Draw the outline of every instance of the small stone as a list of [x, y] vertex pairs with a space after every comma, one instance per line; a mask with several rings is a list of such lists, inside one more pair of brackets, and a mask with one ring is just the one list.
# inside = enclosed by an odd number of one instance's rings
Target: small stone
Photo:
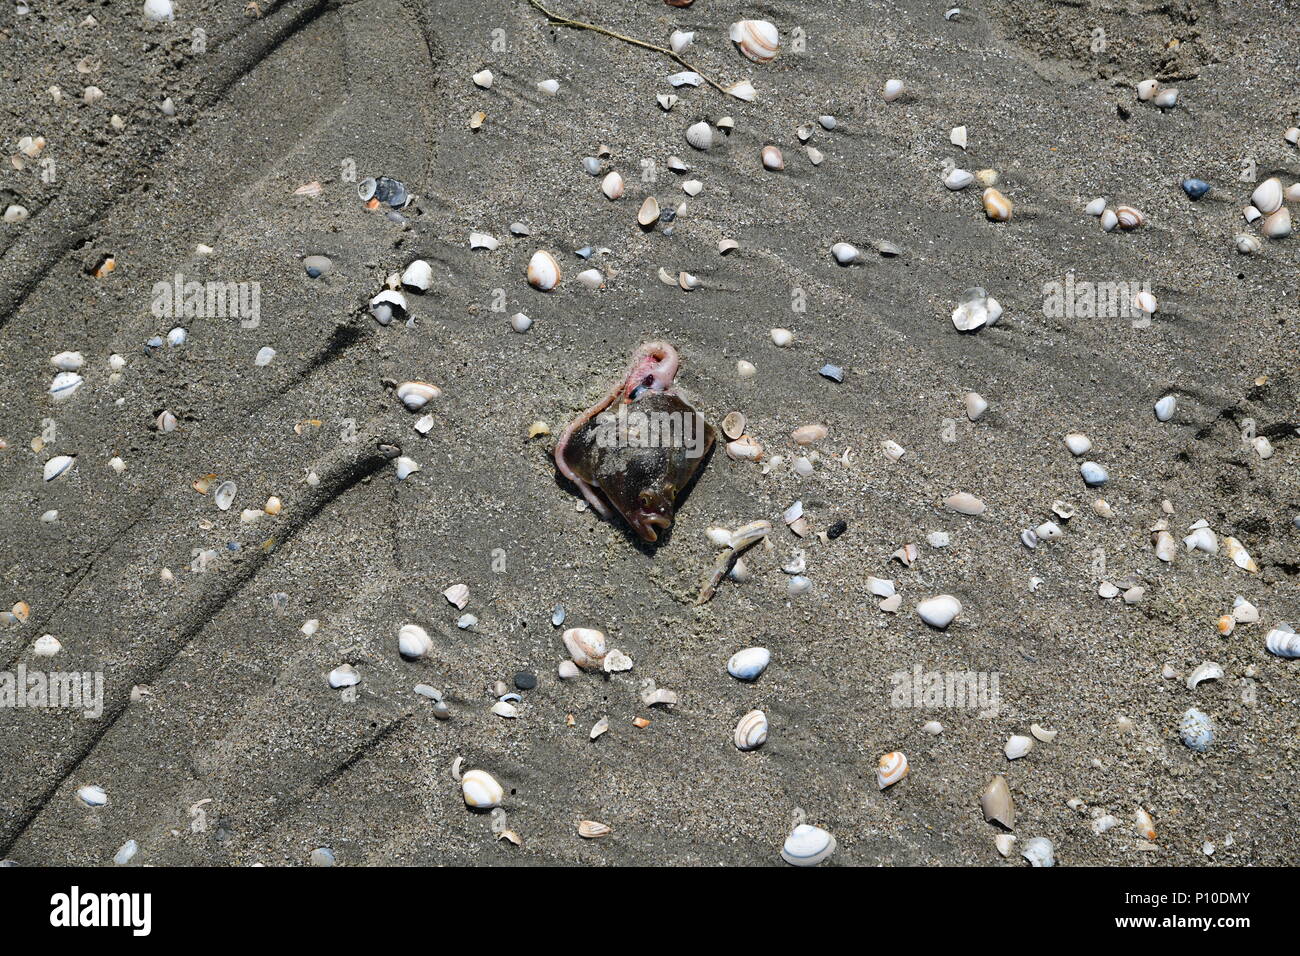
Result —
[[520, 690], [530, 690], [536, 688], [537, 684], [537, 679], [535, 675], [528, 671], [520, 671], [515, 674], [513, 679], [515, 687]]

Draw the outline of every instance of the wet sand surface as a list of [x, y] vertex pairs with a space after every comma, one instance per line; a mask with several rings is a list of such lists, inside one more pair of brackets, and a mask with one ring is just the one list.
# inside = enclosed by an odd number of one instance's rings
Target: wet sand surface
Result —
[[[552, 10], [660, 45], [675, 28], [697, 32], [685, 59], [724, 85], [752, 78], [756, 102], [667, 83], [678, 63], [603, 35], [553, 27], [523, 0], [470, 0], [451, 9], [398, 0], [263, 3], [259, 12], [179, 0], [174, 24], [145, 25], [134, 2], [96, 8], [55, 1], [6, 19], [0, 39], [5, 147], [41, 134], [56, 174], [5, 164], [0, 204], [27, 206], [30, 219], [0, 226], [0, 607], [29, 602], [29, 619], [0, 626], [0, 668], [102, 672], [105, 712], [0, 708], [0, 856], [24, 864], [107, 864], [128, 839], [140, 846], [132, 864], [299, 865], [324, 846], [343, 864], [774, 864], [796, 814], [836, 835], [832, 865], [1027, 865], [998, 855], [978, 795], [994, 774], [1005, 775], [1017, 807], [1016, 837], [1051, 839], [1059, 865], [1287, 865], [1298, 859], [1300, 663], [1265, 652], [1265, 633], [1300, 616], [1299, 238], [1234, 250], [1253, 184], [1240, 173], [1300, 180], [1300, 152], [1282, 138], [1300, 111], [1291, 3], [978, 3], [945, 21], [946, 2], [610, 3], [552, 1]], [[617, 381], [637, 344], [669, 340], [683, 357], [679, 382], [713, 424], [739, 409], [776, 468], [715, 454], [657, 547], [592, 514], [549, 459], [555, 435]], [[1152, 320], [1046, 315], [1045, 287], [1075, 281], [1147, 283], [1160, 303]], [[257, 284], [261, 318], [155, 316], [153, 287], [175, 278]], [[998, 675], [998, 709], [895, 705], [893, 674], [912, 671]], [[560, 680], [556, 604], [636, 661], [631, 672]], [[693, 606], [717, 551], [704, 532], [762, 519], [776, 530], [746, 557], [752, 576]], [[451, 771], [457, 756], [499, 779], [514, 846], [465, 805]], [[376, 324], [365, 303], [414, 258], [433, 265], [433, 287], [409, 298], [411, 323]], [[989, 222], [976, 185], [953, 193], [941, 183], [945, 164], [997, 170], [1013, 219]], [[726, 38], [729, 23], [750, 16], [777, 24], [783, 51], [771, 64], [749, 63]], [[396, 177], [417, 197], [398, 224], [359, 201], [355, 179]], [[1006, 309], [997, 325], [962, 335], [949, 315], [970, 286], [984, 286]], [[1098, 195], [1142, 209], [1142, 228], [1108, 233], [1081, 210]], [[51, 399], [52, 354], [81, 351], [85, 383], [65, 401]], [[1084, 431], [1111, 479], [1090, 490], [1062, 436]], [[771, 666], [751, 685], [727, 676], [727, 657], [753, 644], [771, 649]], [[1179, 741], [1179, 718], [1194, 705], [1214, 721], [1214, 744], [1198, 754]], [[627, 193], [610, 202], [580, 164], [604, 145]], [[494, 716], [492, 683], [535, 672], [514, 720]], [[937, 593], [957, 596], [964, 610], [945, 632], [926, 626], [914, 608]], [[524, 268], [537, 249], [553, 252], [565, 275], [551, 294], [529, 287]], [[768, 715], [768, 742], [746, 754], [731, 743], [736, 720], [755, 707]], [[810, 478], [792, 472], [794, 427], [825, 424]], [[687, 126], [729, 115], [736, 126], [706, 153], [686, 145]], [[408, 621], [428, 629], [433, 651], [415, 663], [398, 657], [396, 631]], [[419, 415], [402, 408], [391, 385], [414, 379], [443, 389]], [[1181, 90], [1172, 110], [1137, 101], [1133, 87], [1148, 76]], [[1034, 722], [1059, 734], [1013, 762], [1002, 747]], [[875, 765], [887, 751], [905, 752], [911, 775], [881, 792]], [[1181, 539], [1200, 518], [1218, 534], [1218, 555], [1183, 550]], [[1224, 638], [1214, 625], [1240, 595], [1261, 613]], [[208, 474], [239, 487], [228, 512], [191, 486]], [[1098, 597], [1099, 584], [1130, 577], [1146, 589], [1139, 603]], [[647, 194], [680, 215], [645, 232], [635, 214]], [[811, 591], [790, 598], [783, 569], [803, 549]], [[1180, 548], [1172, 564], [1157, 559], [1149, 529], [1164, 519]], [[900, 613], [881, 612], [867, 576], [896, 580]], [[988, 504], [976, 518], [951, 512], [943, 499], [964, 490]], [[1019, 532], [1050, 519], [1065, 533], [1027, 550]], [[362, 675], [353, 700], [326, 680], [344, 662]], [[422, 469], [400, 482], [383, 446], [398, 447]], [[812, 533], [796, 538], [780, 515], [801, 500]], [[468, 584], [472, 631], [441, 592]], [[644, 680], [678, 693], [670, 708], [642, 704]], [[453, 717], [438, 721], [417, 682], [442, 690]], [[1207, 659], [1225, 673], [1189, 691], [1184, 677]], [[328, 255], [333, 271], [312, 281], [301, 266], [305, 255]], [[807, 123], [825, 161], [814, 167], [795, 134]], [[659, 281], [660, 268], [702, 280], [691, 293]], [[764, 171], [758, 157], [768, 143], [784, 151], [784, 171]], [[1226, 556], [1229, 535], [1254, 557], [1253, 574]], [[184, 346], [144, 347], [176, 325], [188, 330]], [[75, 454], [71, 471], [43, 482], [44, 462]], [[1191, 175], [1214, 186], [1196, 203], [1178, 185]], [[614, 828], [604, 840], [578, 838], [583, 818]], [[841, 240], [863, 251], [847, 268], [828, 253]], [[990, 403], [975, 423], [962, 410], [968, 390]], [[109, 804], [88, 809], [76, 790], [103, 786]], [[1136, 807], [1155, 818], [1154, 842], [1136, 832]], [[44, 633], [63, 644], [53, 659], [32, 653]], [[587, 290], [573, 277], [594, 266], [606, 287]], [[284, 511], [240, 522], [274, 494]], [[500, 239], [496, 250], [469, 248], [471, 230]], [[1178, 397], [1171, 421], [1152, 414], [1163, 395]], [[880, 88], [896, 76], [907, 93], [886, 104]], [[920, 551], [910, 568], [890, 556], [908, 542]], [[190, 569], [205, 548], [220, 554], [206, 573]], [[794, 331], [791, 348], [772, 344], [772, 327]]]

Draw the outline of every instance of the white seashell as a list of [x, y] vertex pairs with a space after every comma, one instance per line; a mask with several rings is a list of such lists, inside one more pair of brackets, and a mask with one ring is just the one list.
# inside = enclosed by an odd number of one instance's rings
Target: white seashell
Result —
[[1229, 556], [1237, 567], [1252, 573], [1259, 572], [1257, 564], [1242, 544], [1234, 537], [1225, 537], [1224, 543]]
[[951, 595], [943, 594], [924, 600], [918, 604], [917, 613], [928, 625], [940, 630], [946, 629], [963, 609], [959, 600]]
[[1084, 209], [1085, 214], [1095, 217], [1099, 217], [1105, 212], [1106, 206], [1106, 201], [1105, 197], [1098, 197], [1087, 204]]
[[608, 199], [615, 200], [623, 196], [625, 190], [624, 181], [621, 175], [616, 171], [610, 171], [601, 182], [601, 190]]
[[966, 170], [958, 168], [954, 168], [944, 177], [943, 182], [948, 189], [954, 191], [962, 190], [971, 184], [975, 178], [973, 174]]
[[774, 328], [770, 330], [770, 336], [773, 343], [778, 347], [784, 348], [792, 344], [794, 336], [790, 330], [782, 328]]
[[928, 735], [935, 736], [942, 734], [944, 727], [939, 721], [929, 721], [922, 726], [922, 731]]
[[1100, 217], [1100, 224], [1104, 231], [1110, 232], [1117, 228], [1119, 222], [1117, 214], [1112, 209], [1105, 209]]
[[726, 446], [726, 454], [734, 460], [741, 460], [756, 461], [762, 457], [764, 449], [761, 443], [749, 436], [743, 434], [739, 439], [729, 442]]
[[631, 670], [634, 665], [632, 659], [624, 653], [617, 649], [610, 649], [602, 662], [602, 668], [606, 673], [623, 672]]
[[62, 371], [57, 374], [49, 387], [49, 394], [57, 401], [63, 400], [74, 394], [84, 381], [83, 377], [74, 371]]
[[488, 772], [480, 769], [473, 769], [463, 774], [460, 781], [464, 800], [467, 805], [474, 809], [490, 809], [498, 806], [504, 798], [504, 790], [500, 783]]
[[[790, 597], [795, 597], [809, 592], [813, 586], [811, 580], [804, 576], [796, 575], [788, 579], [787, 588], [787, 592]], [[798, 530], [798, 525], [794, 530], [802, 535]]]
[[98, 807], [105, 806], [108, 802], [108, 797], [106, 791], [101, 787], [93, 785], [89, 785], [79, 788], [76, 792], [77, 797], [86, 805], [92, 807]]
[[703, 187], [701, 182], [692, 178], [682, 184], [683, 191], [692, 197], [696, 196], [701, 192]]
[[1153, 821], [1149, 813], [1141, 807], [1137, 807], [1135, 812], [1134, 819], [1135, 825], [1139, 834], [1149, 841], [1154, 841], [1156, 838], [1156, 832]]
[[1191, 749], [1198, 752], [1204, 752], [1209, 749], [1214, 740], [1213, 727], [1209, 717], [1197, 708], [1189, 708], [1182, 717], [1179, 726], [1179, 736], [1183, 743]]
[[1004, 753], [1008, 759], [1014, 760], [1024, 756], [1034, 747], [1034, 738], [1022, 735], [1013, 735], [1008, 740], [1004, 749]]
[[736, 366], [738, 377], [743, 378], [751, 378], [757, 374], [757, 368], [751, 363], [743, 359], [737, 361]]
[[1252, 193], [1250, 199], [1252, 205], [1265, 215], [1271, 214], [1283, 206], [1284, 192], [1280, 179], [1276, 177], [1270, 177], [1258, 185]]
[[988, 508], [983, 501], [968, 493], [961, 492], [952, 495], [945, 499], [944, 504], [948, 509], [965, 515], [976, 516], [983, 514]]
[[1107, 470], [1096, 462], [1086, 461], [1080, 465], [1080, 473], [1087, 486], [1094, 487], [1107, 483], [1109, 476]]
[[425, 656], [432, 650], [432, 641], [425, 629], [415, 624], [408, 623], [403, 625], [399, 630], [398, 635], [399, 651], [402, 656], [409, 659], [417, 659]]
[[[403, 272], [400, 280], [402, 285], [422, 291], [427, 291], [433, 283], [432, 269], [428, 261], [417, 259], [409, 264]], [[471, 234], [471, 245], [473, 245], [473, 234]]]
[[1287, 658], [1300, 658], [1300, 635], [1295, 632], [1289, 624], [1282, 623], [1269, 631], [1265, 639], [1265, 647], [1271, 653], [1277, 656]]
[[685, 136], [686, 140], [692, 147], [702, 151], [707, 151], [713, 144], [713, 130], [706, 121], [700, 121], [688, 127]]
[[901, 97], [905, 88], [902, 80], [895, 79], [888, 79], [884, 85], [882, 95], [885, 102], [892, 102]]
[[533, 254], [528, 264], [526, 273], [528, 282], [537, 289], [544, 291], [551, 291], [558, 285], [561, 279], [561, 272], [559, 264], [551, 254], [544, 250], [539, 250]]
[[523, 333], [529, 330], [533, 324], [533, 319], [522, 313], [516, 313], [510, 317], [510, 323], [513, 330], [519, 333]]
[[214, 503], [219, 510], [224, 511], [229, 510], [237, 493], [237, 486], [235, 482], [231, 480], [225, 480], [216, 489], [213, 497]]
[[901, 752], [892, 752], [884, 755], [879, 759], [876, 774], [876, 778], [879, 789], [883, 790], [897, 783], [909, 774], [910, 768], [905, 755]]
[[457, 583], [444, 590], [443, 595], [445, 599], [459, 610], [464, 610], [468, 602], [470, 592], [468, 586], [462, 583]]
[[965, 395], [964, 400], [966, 412], [968, 419], [973, 422], [978, 420], [985, 412], [988, 408], [988, 402], [978, 393], [970, 392]]
[[761, 63], [769, 62], [777, 56], [780, 40], [778, 29], [771, 23], [763, 20], [743, 20], [731, 24], [729, 31], [729, 38], [738, 45], [742, 53], [750, 60]]
[[1000, 855], [1005, 858], [1009, 858], [1016, 842], [1016, 837], [1008, 833], [998, 833], [994, 838], [996, 848]]
[[1035, 739], [1045, 743], [1051, 743], [1058, 736], [1059, 731], [1045, 729], [1035, 722], [1031, 727], [1031, 733]]
[[423, 408], [428, 402], [441, 396], [441, 389], [436, 386], [427, 383], [415, 381], [408, 381], [399, 385], [396, 391], [397, 396], [407, 409], [411, 411], [417, 411]]
[[781, 856], [784, 861], [794, 866], [815, 866], [832, 855], [837, 845], [834, 836], [821, 828], [807, 824], [799, 824], [788, 834], [781, 851]]
[[569, 660], [565, 660], [560, 662], [557, 669], [557, 673], [560, 678], [565, 680], [574, 678], [580, 673], [579, 669], [573, 661]]
[[1224, 677], [1224, 672], [1221, 666], [1211, 661], [1206, 661], [1196, 667], [1186, 680], [1186, 684], [1189, 690], [1194, 690], [1199, 683], [1208, 680], [1220, 679]]
[[368, 305], [371, 315], [382, 325], [389, 325], [394, 317], [400, 318], [406, 314], [408, 308], [406, 299], [402, 293], [392, 290], [384, 290], [376, 295], [370, 300]]
[[113, 858], [114, 865], [124, 865], [128, 863], [137, 855], [139, 847], [136, 840], [130, 838], [118, 849]]
[[1052, 867], [1054, 863], [1054, 847], [1051, 841], [1041, 836], [1027, 840], [1021, 850], [1021, 856], [1030, 862], [1032, 867]]
[[328, 681], [330, 687], [336, 689], [355, 686], [360, 682], [360, 675], [351, 665], [345, 664], [329, 672]]
[[824, 160], [824, 154], [818, 149], [810, 145], [805, 148], [806, 155], [808, 156], [810, 163], [814, 166], [819, 166]]
[[497, 701], [491, 708], [491, 712], [495, 715], [504, 718], [511, 719], [519, 717], [519, 711], [513, 704], [507, 701]]
[[1271, 458], [1274, 452], [1274, 448], [1268, 438], [1264, 436], [1256, 436], [1252, 441], [1252, 447], [1260, 458], [1264, 460]]
[[597, 290], [603, 287], [605, 282], [605, 275], [598, 269], [592, 268], [579, 273], [576, 277], [580, 284], [589, 289], [593, 290]]
[[145, 0], [143, 7], [143, 15], [149, 22], [170, 22], [174, 20], [174, 10], [172, 0]]
[[761, 158], [762, 164], [766, 169], [774, 171], [779, 171], [784, 169], [784, 160], [780, 149], [772, 145], [765, 145], [761, 151]]
[[886, 613], [897, 613], [901, 606], [902, 600], [902, 596], [896, 594], [882, 600], [878, 605], [880, 610]]
[[950, 143], [964, 150], [966, 149], [968, 141], [968, 134], [967, 127], [963, 125], [953, 128], [950, 133]]
[[1168, 422], [1173, 416], [1177, 407], [1177, 397], [1173, 395], [1166, 395], [1159, 400], [1155, 405], [1154, 410], [1155, 416], [1159, 422]]
[[572, 628], [563, 632], [562, 640], [574, 664], [583, 669], [599, 668], [608, 653], [605, 634], [597, 630], [585, 628]]
[[1256, 236], [1244, 233], [1236, 236], [1234, 240], [1236, 250], [1243, 255], [1249, 255], [1259, 252], [1263, 245]]
[[1144, 290], [1137, 293], [1134, 298], [1134, 305], [1141, 311], [1149, 315], [1153, 314], [1158, 311], [1158, 301], [1154, 295], [1148, 291]]
[[1285, 131], [1284, 136], [1285, 141], [1292, 145], [1300, 144], [1300, 127], [1291, 127]]
[[1159, 91], [1154, 98], [1154, 102], [1157, 107], [1164, 108], [1171, 108], [1176, 104], [1179, 93], [1178, 89], [1174, 88], [1167, 88]]
[[760, 710], [752, 710], [744, 715], [737, 724], [733, 736], [733, 740], [737, 748], [742, 751], [750, 751], [756, 749], [764, 744], [768, 737], [768, 722], [764, 713]]
[[1300, 182], [1293, 183], [1284, 190], [1284, 199], [1288, 202], [1300, 202]]
[[597, 839], [605, 837], [612, 833], [612, 828], [607, 825], [596, 821], [584, 820], [579, 822], [578, 827], [578, 833], [581, 838], [588, 839]]
[[669, 42], [670, 47], [674, 53], [679, 54], [693, 42], [696, 33], [676, 30], [670, 35]]
[[814, 444], [826, 438], [829, 430], [824, 426], [817, 423], [796, 427], [791, 433], [791, 438], [797, 445], [804, 446]]
[[[498, 248], [500, 243], [495, 237], [489, 234], [476, 231], [472, 231], [469, 236], [469, 245], [471, 249], [484, 249], [492, 251]], [[403, 275], [403, 283], [409, 285], [405, 277]]]
[[747, 80], [743, 80], [731, 85], [726, 88], [726, 92], [730, 95], [745, 102], [753, 102], [756, 98], [756, 91], [751, 81]]
[[893, 596], [896, 592], [896, 586], [894, 581], [890, 579], [883, 579], [872, 576], [868, 576], [867, 581], [868, 590], [874, 595], [880, 597], [886, 597]]
[[48, 460], [43, 467], [43, 481], [50, 481], [66, 473], [75, 463], [75, 456], [67, 455], [59, 455]]
[[905, 450], [897, 443], [891, 440], [884, 440], [881, 444], [882, 449], [887, 457], [896, 462], [900, 460], [905, 454]]
[[485, 69], [474, 74], [472, 77], [473, 82], [481, 88], [488, 89], [493, 85], [494, 76], [490, 70]]
[[1259, 611], [1253, 604], [1239, 596], [1235, 599], [1232, 616], [1238, 623], [1253, 623], [1259, 621]]
[[1218, 553], [1219, 548], [1217, 535], [1208, 527], [1201, 527], [1183, 539], [1184, 546], [1189, 550], [1198, 550], [1213, 555]]
[[1160, 87], [1159, 82], [1155, 79], [1146, 79], [1137, 83], [1137, 96], [1140, 101], [1149, 101], [1154, 98]]
[[40, 657], [51, 657], [57, 655], [62, 648], [62, 643], [52, 635], [46, 634], [40, 637], [34, 642], [32, 650], [34, 655]]
[[1265, 218], [1260, 227], [1261, 233], [1269, 239], [1281, 239], [1291, 234], [1292, 230], [1291, 214], [1289, 208], [1283, 207]]
[[63, 351], [51, 357], [50, 362], [54, 367], [63, 371], [78, 371], [84, 364], [84, 356], [78, 351]]
[[1014, 828], [1015, 820], [1014, 805], [1007, 782], [1003, 776], [995, 775], [986, 786], [980, 797], [980, 804], [986, 822], [995, 822], [1009, 830]]
[[558, 80], [551, 79], [537, 83], [536, 88], [542, 93], [553, 96], [557, 94], [560, 86]]
[[413, 459], [407, 456], [400, 456], [394, 461], [396, 479], [402, 481], [406, 480], [409, 476], [421, 470], [421, 466]]
[[770, 662], [770, 653], [767, 648], [759, 647], [750, 647], [737, 652], [730, 657], [726, 665], [728, 673], [737, 680], [750, 681], [756, 680], [763, 672]]
[[[661, 211], [658, 202], [654, 196], [647, 196], [639, 208], [637, 218], [640, 225], [647, 228], [651, 227], [660, 219]], [[672, 284], [670, 280], [667, 284]]]
[[1247, 205], [1243, 210], [1243, 218], [1249, 223], [1253, 223], [1262, 217], [1263, 214], [1256, 208], [1252, 205]]
[[1085, 434], [1075, 432], [1067, 434], [1063, 439], [1070, 452], [1076, 456], [1084, 454], [1092, 449], [1092, 444], [1089, 438]]
[[273, 361], [277, 354], [276, 350], [268, 346], [263, 346], [256, 354], [254, 360], [255, 367], [265, 367]]
[[1105, 814], [1093, 820], [1090, 826], [1092, 830], [1095, 834], [1100, 835], [1111, 829], [1119, 823], [1119, 819], [1109, 814]]
[[858, 249], [849, 243], [841, 242], [837, 242], [831, 248], [831, 253], [838, 263], [842, 265], [848, 265], [858, 260], [860, 254]]

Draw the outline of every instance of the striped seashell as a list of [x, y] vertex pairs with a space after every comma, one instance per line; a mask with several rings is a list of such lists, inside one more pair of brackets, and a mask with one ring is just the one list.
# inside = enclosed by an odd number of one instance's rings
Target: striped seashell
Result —
[[748, 751], [756, 749], [766, 742], [769, 728], [767, 718], [761, 710], [752, 710], [744, 715], [737, 724], [733, 736], [735, 746], [742, 751]]
[[778, 53], [780, 38], [778, 30], [772, 23], [762, 20], [742, 20], [731, 24], [729, 32], [730, 39], [739, 46], [742, 53], [750, 60], [761, 63], [770, 62]]
[[815, 866], [829, 857], [836, 848], [837, 844], [833, 835], [819, 827], [806, 824], [800, 824], [793, 829], [784, 842], [781, 852], [782, 859], [791, 865], [804, 867]]
[[982, 195], [982, 200], [987, 217], [991, 220], [997, 222], [1006, 222], [1012, 217], [1012, 203], [1005, 195], [995, 188], [989, 186]]
[[910, 767], [906, 758], [902, 752], [892, 752], [884, 755], [879, 759], [876, 773], [876, 777], [879, 789], [883, 790], [897, 783], [909, 774]]
[[1277, 656], [1291, 659], [1300, 658], [1300, 635], [1295, 632], [1289, 624], [1282, 623], [1268, 633], [1265, 640], [1266, 649], [1271, 653]]
[[1145, 223], [1145, 215], [1135, 208], [1127, 205], [1121, 205], [1114, 210], [1118, 226], [1125, 230], [1131, 230], [1139, 227]]
[[713, 132], [707, 121], [702, 120], [692, 125], [686, 130], [685, 137], [689, 145], [701, 151], [707, 151], [713, 144]]
[[411, 411], [417, 411], [424, 407], [428, 402], [441, 396], [441, 389], [436, 386], [427, 383], [415, 381], [408, 381], [399, 385], [396, 391], [397, 396], [407, 409]]
[[478, 769], [467, 771], [461, 778], [462, 793], [466, 804], [473, 809], [490, 809], [499, 805], [504, 797], [504, 791], [500, 783], [486, 771]]
[[579, 836], [585, 839], [597, 839], [605, 837], [612, 833], [612, 827], [597, 821], [584, 820], [579, 822], [578, 827], [578, 832]]
[[548, 251], [540, 250], [533, 254], [528, 264], [526, 273], [529, 284], [542, 291], [550, 291], [557, 287], [561, 279], [561, 269], [555, 258]]
[[84, 381], [81, 375], [73, 371], [62, 371], [55, 376], [49, 388], [50, 395], [57, 401], [63, 400], [74, 394]]
[[599, 668], [608, 653], [605, 634], [597, 630], [586, 628], [572, 628], [563, 632], [562, 640], [574, 663], [579, 667], [585, 669]]

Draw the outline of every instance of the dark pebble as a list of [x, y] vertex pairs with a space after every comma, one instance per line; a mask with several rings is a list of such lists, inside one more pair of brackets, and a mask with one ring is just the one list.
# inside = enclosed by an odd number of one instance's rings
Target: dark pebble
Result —
[[534, 689], [537, 685], [537, 679], [535, 675], [527, 671], [520, 671], [514, 675], [514, 684], [517, 689], [522, 690], [529, 690]]
[[843, 535], [847, 531], [847, 521], [841, 520], [836, 522], [827, 529], [827, 537], [833, 540]]

